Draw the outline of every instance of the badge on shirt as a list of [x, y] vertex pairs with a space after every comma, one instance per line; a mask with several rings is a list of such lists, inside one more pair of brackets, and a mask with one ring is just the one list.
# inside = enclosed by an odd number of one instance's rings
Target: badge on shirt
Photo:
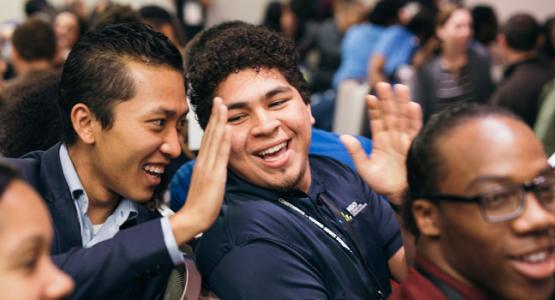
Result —
[[352, 203], [348, 205], [346, 209], [350, 214], [352, 217], [356, 217], [359, 213], [367, 207], [367, 203], [359, 203], [355, 201], [352, 202]]

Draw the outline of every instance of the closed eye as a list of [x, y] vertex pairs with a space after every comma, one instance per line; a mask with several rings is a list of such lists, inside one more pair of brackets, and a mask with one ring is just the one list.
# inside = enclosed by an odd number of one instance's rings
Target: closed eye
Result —
[[272, 108], [278, 108], [284, 105], [289, 99], [281, 99], [277, 100], [270, 102], [269, 107]]
[[228, 123], [236, 124], [239, 123], [245, 119], [247, 115], [243, 113], [241, 113], [239, 114], [233, 115], [228, 118]]

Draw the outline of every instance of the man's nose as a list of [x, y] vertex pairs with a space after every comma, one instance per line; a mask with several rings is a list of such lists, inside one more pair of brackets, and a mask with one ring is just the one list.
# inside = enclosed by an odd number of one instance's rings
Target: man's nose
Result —
[[280, 126], [280, 121], [272, 115], [272, 113], [265, 111], [260, 111], [256, 113], [255, 121], [256, 123], [254, 126], [252, 132], [253, 135], [267, 135], [272, 133]]
[[532, 193], [527, 193], [525, 203], [524, 211], [521, 216], [520, 216], [512, 222], [514, 231], [521, 234], [533, 232], [546, 232], [555, 229], [555, 213], [546, 209], [537, 197]]
[[170, 130], [166, 135], [163, 143], [160, 147], [160, 151], [169, 156], [173, 159], [173, 158], [177, 158], [181, 153], [182, 149], [181, 148], [181, 133], [177, 130]]

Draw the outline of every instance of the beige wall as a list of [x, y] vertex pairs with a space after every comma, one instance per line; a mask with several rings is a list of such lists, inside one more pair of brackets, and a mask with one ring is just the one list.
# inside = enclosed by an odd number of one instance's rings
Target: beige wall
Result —
[[[212, 0], [213, 7], [208, 17], [209, 24], [213, 24], [224, 20], [239, 19], [255, 23], [260, 22], [263, 16], [264, 7], [272, 0]], [[531, 12], [542, 21], [548, 16], [555, 15], [555, 0], [465, 0], [469, 7], [478, 4], [489, 4], [495, 7], [502, 22], [505, 19], [516, 11], [524, 11]], [[23, 6], [26, 0], [1, 0], [0, 9], [0, 24], [9, 20], [20, 20], [23, 16]], [[114, 0], [117, 2], [128, 4], [138, 7], [145, 4], [157, 4], [162, 5], [168, 8], [172, 8], [172, 0]], [[65, 0], [49, 0], [55, 5], [62, 5]], [[96, 3], [96, 0], [84, 0], [89, 5]], [[375, 0], [364, 0], [370, 2]]]

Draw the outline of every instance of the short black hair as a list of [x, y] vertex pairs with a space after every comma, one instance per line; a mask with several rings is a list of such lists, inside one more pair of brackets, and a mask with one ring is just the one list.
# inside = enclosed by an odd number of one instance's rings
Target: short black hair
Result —
[[444, 157], [440, 154], [440, 139], [450, 133], [456, 128], [469, 121], [481, 118], [493, 116], [499, 116], [511, 118], [521, 121], [521, 119], [508, 110], [502, 108], [472, 103], [466, 103], [457, 105], [431, 116], [429, 120], [413, 141], [409, 149], [406, 161], [408, 187], [403, 204], [402, 210], [403, 222], [406, 229], [416, 236], [420, 235], [412, 212], [412, 203], [423, 195], [437, 193], [439, 192], [439, 183], [447, 175], [443, 162]]
[[498, 23], [496, 14], [494, 10], [491, 6], [487, 5], [478, 5], [472, 8], [471, 12], [473, 20], [473, 30], [475, 39], [484, 45], [488, 45], [496, 39], [498, 30]]
[[397, 23], [399, 20], [399, 10], [404, 6], [404, 2], [400, 0], [381, 0], [375, 4], [375, 5], [368, 15], [368, 21], [373, 24], [384, 26], [388, 26]]
[[52, 24], [38, 17], [31, 17], [21, 24], [17, 26], [13, 34], [12, 39], [13, 46], [17, 51], [22, 59], [26, 61], [47, 60], [52, 60], [56, 53], [56, 36]]
[[239, 21], [232, 21], [220, 24], [203, 31], [192, 40], [187, 48], [185, 56], [187, 93], [196, 114], [198, 120], [202, 128], [206, 127], [210, 116], [213, 98], [220, 83], [233, 73], [250, 68], [258, 70], [262, 68], [277, 69], [293, 87], [297, 89], [305, 103], [310, 103], [310, 98], [307, 83], [298, 67], [299, 55], [292, 41], [275, 32], [263, 26], [257, 26]]
[[0, 124], [2, 124], [0, 132], [0, 152], [7, 157], [18, 157], [35, 150], [46, 150], [61, 140], [62, 122], [58, 104], [58, 89], [60, 76], [59, 72], [55, 71], [35, 76], [26, 81], [20, 82], [14, 86], [10, 86], [8, 91], [4, 91], [9, 95], [10, 104], [5, 110], [0, 113]]
[[131, 99], [135, 94], [134, 81], [128, 76], [126, 64], [130, 62], [136, 62], [147, 65], [156, 66], [163, 66], [183, 74], [183, 62], [179, 51], [164, 35], [153, 30], [150, 26], [139, 23], [120, 23], [122, 24], [109, 25], [85, 34], [73, 48], [65, 62], [60, 83], [60, 93], [59, 97], [63, 123], [63, 131], [62, 140], [69, 145], [75, 143], [77, 137], [72, 125], [70, 116], [71, 110], [76, 103], [83, 103], [90, 108], [104, 129], [109, 129], [113, 121], [112, 110], [115, 103]]
[[541, 33], [541, 28], [538, 22], [532, 15], [524, 13], [520, 13], [515, 15], [514, 15], [508, 19], [504, 27], [503, 31], [507, 44], [511, 49], [521, 51], [529, 51], [535, 49], [538, 45], [538, 39]]

